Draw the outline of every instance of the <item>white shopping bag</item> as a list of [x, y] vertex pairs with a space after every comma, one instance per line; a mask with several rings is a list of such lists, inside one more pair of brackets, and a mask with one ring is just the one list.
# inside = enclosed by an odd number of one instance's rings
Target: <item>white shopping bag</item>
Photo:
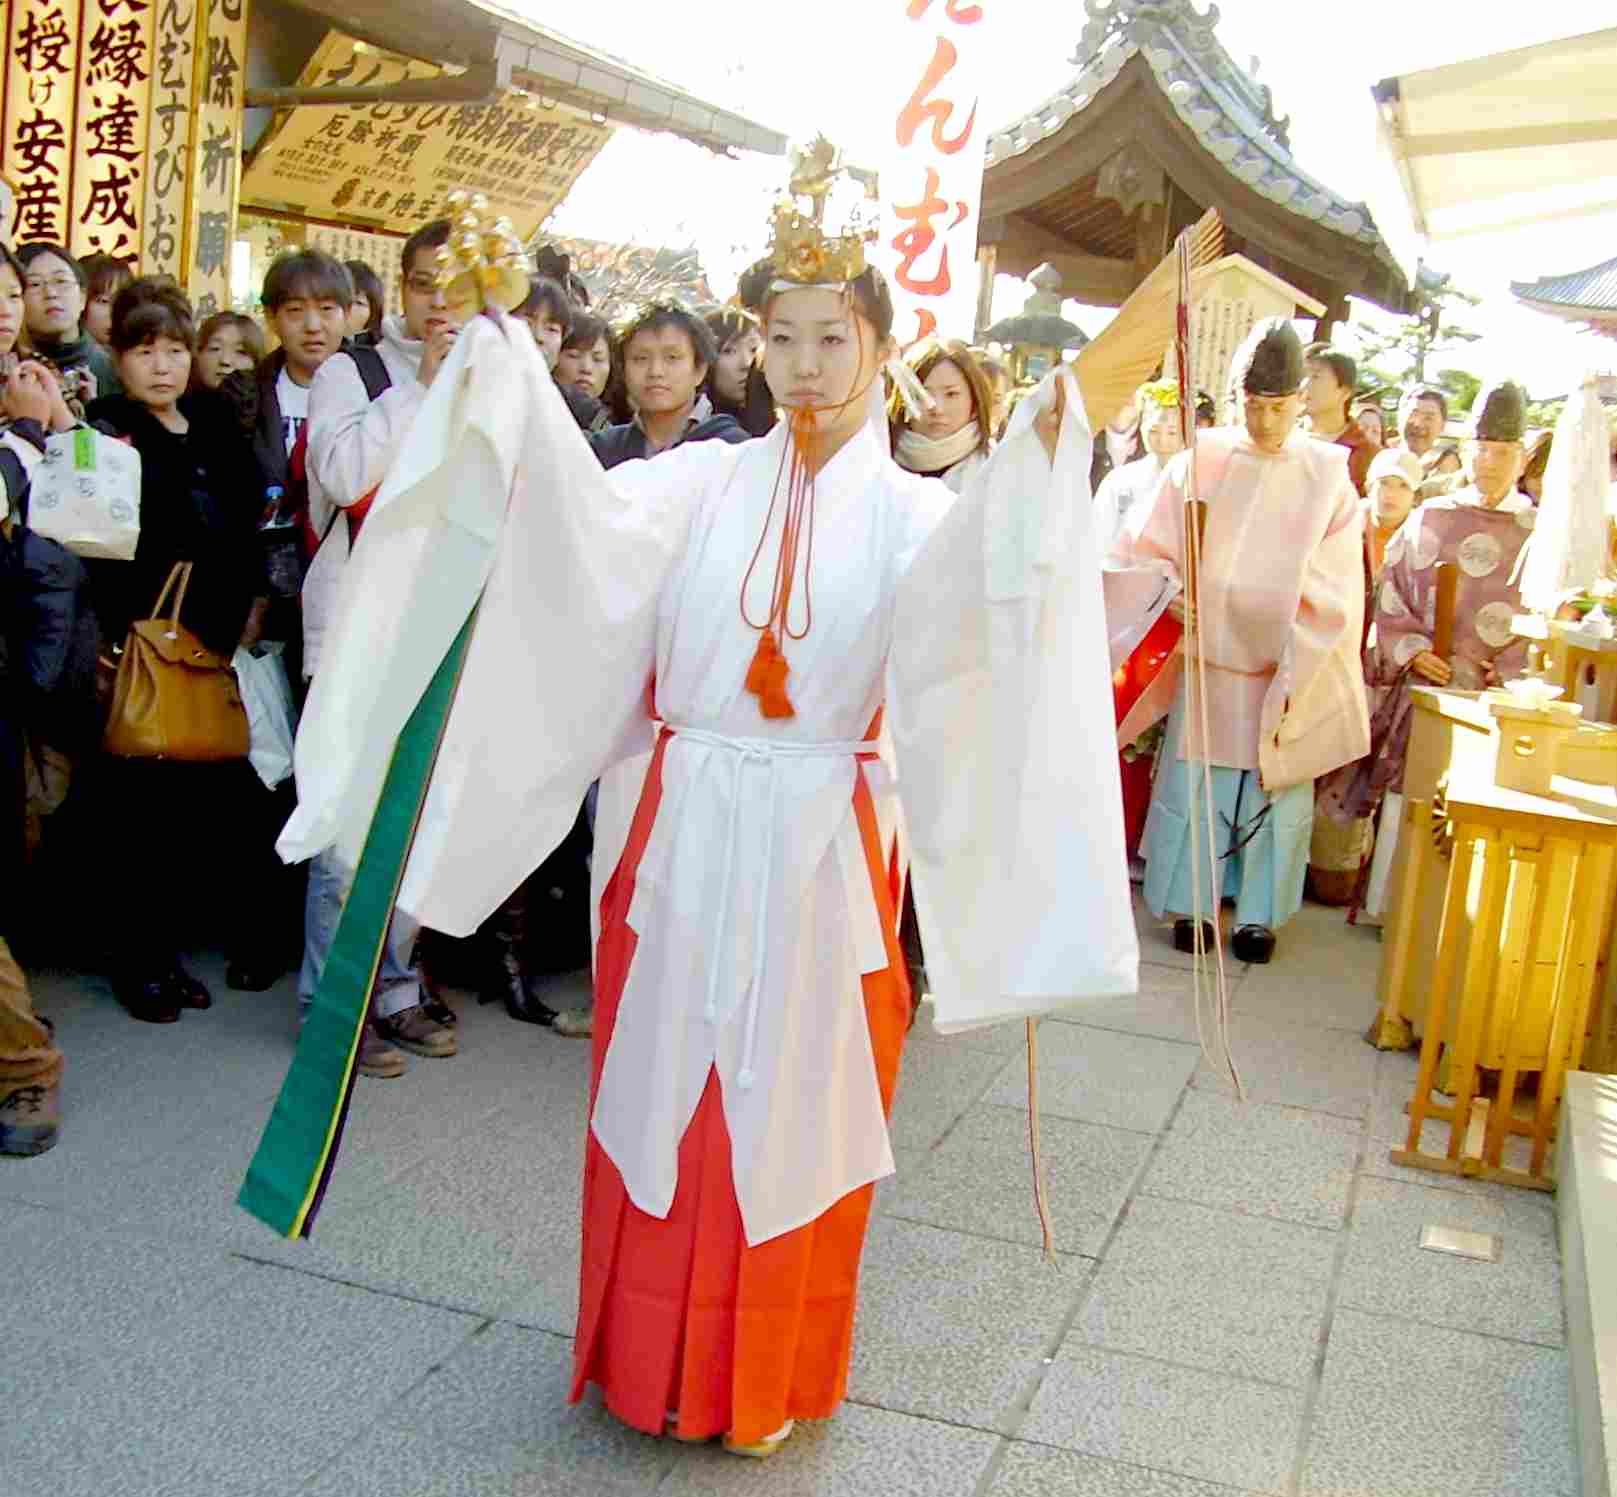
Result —
[[129, 560], [134, 557], [140, 533], [139, 516], [142, 460], [134, 447], [84, 426], [67, 432], [50, 434], [44, 458], [32, 471], [28, 509], [29, 526], [37, 533], [58, 542], [80, 557]]
[[238, 648], [232, 661], [249, 722], [249, 761], [266, 787], [273, 789], [292, 773], [294, 737], [292, 696], [284, 664], [278, 651], [256, 656], [246, 649]]

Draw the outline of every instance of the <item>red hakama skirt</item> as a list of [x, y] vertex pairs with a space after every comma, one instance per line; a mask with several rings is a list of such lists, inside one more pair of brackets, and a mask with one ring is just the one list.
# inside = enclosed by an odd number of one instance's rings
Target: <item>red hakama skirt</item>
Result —
[[[730, 1146], [717, 1073], [713, 1071], [679, 1147], [677, 1191], [666, 1219], [652, 1218], [631, 1203], [618, 1170], [590, 1132], [587, 1138], [583, 1193], [581, 1282], [571, 1402], [596, 1383], [613, 1415], [637, 1429], [660, 1435], [670, 1412], [678, 1411], [673, 1433], [692, 1441], [728, 1434], [743, 1444], [764, 1440], [791, 1419], [828, 1418], [846, 1395], [859, 1264], [875, 1186], [855, 1189], [807, 1225], [751, 1248], [746, 1245], [732, 1177]], [[908, 980], [897, 938], [897, 896], [882, 850], [873, 802], [861, 766], [856, 780], [854, 807], [890, 959], [886, 970], [863, 977], [863, 991], [881, 1097], [889, 1114], [911, 1011]], [[638, 937], [627, 923], [637, 870], [659, 808], [666, 732], [657, 746], [621, 861], [603, 895], [594, 1016], [591, 1111]]]

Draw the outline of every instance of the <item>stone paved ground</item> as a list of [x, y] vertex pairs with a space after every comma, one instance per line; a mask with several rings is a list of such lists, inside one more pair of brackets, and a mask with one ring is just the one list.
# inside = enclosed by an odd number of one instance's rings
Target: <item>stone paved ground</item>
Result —
[[[462, 1054], [389, 1083], [361, 1079], [346, 1151], [313, 1243], [284, 1244], [233, 1206], [233, 1196], [291, 1052], [291, 994], [217, 994], [216, 1007], [169, 1028], [131, 1024], [96, 982], [45, 977], [37, 985], [69, 1053], [65, 1141], [48, 1157], [0, 1163], [0, 1492], [58, 1497], [242, 1497], [296, 1491], [344, 1497], [524, 1497], [528, 1494], [892, 1494], [896, 1497], [1230, 1497], [1231, 1492], [1333, 1497], [1575, 1497], [1555, 1223], [1548, 1198], [1390, 1166], [1414, 1060], [1365, 1047], [1378, 943], [1311, 908], [1285, 934], [1275, 965], [1238, 976], [1234, 1033], [1251, 1100], [1242, 1107], [1199, 1058], [1183, 960], [1147, 930], [1141, 997], [1071, 1011], [1042, 1025], [1042, 1126], [1061, 1263], [1042, 1262], [1025, 1161], [1026, 1097], [1019, 1030], [941, 1039], [919, 1025], [905, 1059], [895, 1123], [899, 1176], [881, 1186], [868, 1248], [849, 1405], [763, 1466], [626, 1432], [598, 1409], [562, 1403], [575, 1301], [576, 1222], [588, 1047], [511, 1024], [493, 1009], [464, 1010]], [[1497, 1267], [1438, 1257], [1415, 1246], [1426, 1222], [1500, 1233], [1505, 1249]]]

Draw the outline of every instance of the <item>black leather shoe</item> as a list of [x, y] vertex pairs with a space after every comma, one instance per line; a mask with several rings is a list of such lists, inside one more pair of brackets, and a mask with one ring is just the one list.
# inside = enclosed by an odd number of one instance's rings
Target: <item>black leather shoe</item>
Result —
[[227, 966], [226, 979], [227, 986], [236, 991], [259, 992], [268, 990], [278, 981], [282, 973], [273, 962], [233, 961]]
[[209, 990], [202, 982], [191, 975], [176, 962], [167, 979], [182, 1007], [203, 1010], [211, 1008], [212, 1000]]
[[116, 996], [133, 1018], [141, 1022], [165, 1024], [178, 1022], [181, 1011], [181, 998], [165, 974], [147, 981], [133, 980], [121, 980], [113, 984]]
[[1234, 933], [1231, 942], [1232, 952], [1237, 961], [1260, 965], [1267, 964], [1271, 961], [1276, 945], [1276, 938], [1272, 930], [1260, 925], [1250, 924], [1239, 927]]
[[[1174, 946], [1177, 951], [1187, 954], [1197, 954], [1197, 923], [1189, 919], [1177, 919], [1174, 925]], [[1216, 934], [1212, 922], [1202, 921], [1200, 925], [1201, 947], [1202, 952], [1212, 952], [1216, 942]]]
[[519, 1021], [547, 1028], [553, 1028], [558, 1012], [528, 991], [520, 981], [513, 984], [505, 999], [505, 1008], [510, 1017]]

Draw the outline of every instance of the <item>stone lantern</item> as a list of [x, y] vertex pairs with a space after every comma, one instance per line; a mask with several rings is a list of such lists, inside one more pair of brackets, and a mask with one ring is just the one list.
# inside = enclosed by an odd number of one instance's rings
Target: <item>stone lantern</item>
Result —
[[986, 331], [986, 340], [1007, 347], [1012, 379], [1017, 383], [1039, 379], [1060, 360], [1066, 351], [1080, 349], [1089, 341], [1082, 330], [1062, 317], [1062, 276], [1046, 262], [1035, 269], [1028, 279], [1035, 289], [1020, 314], [1001, 320]]

